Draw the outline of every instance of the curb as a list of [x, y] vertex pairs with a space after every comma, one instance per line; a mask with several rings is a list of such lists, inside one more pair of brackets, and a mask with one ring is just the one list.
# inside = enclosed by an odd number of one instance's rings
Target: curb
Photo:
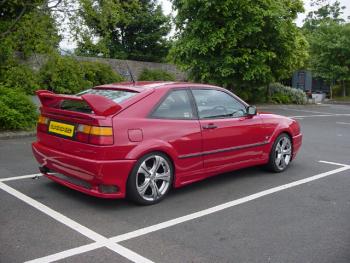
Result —
[[327, 104], [340, 105], [350, 105], [350, 101], [328, 101]]
[[36, 135], [36, 131], [18, 131], [12, 132], [8, 131], [10, 132], [0, 132], [0, 140], [12, 139], [16, 138], [33, 137]]

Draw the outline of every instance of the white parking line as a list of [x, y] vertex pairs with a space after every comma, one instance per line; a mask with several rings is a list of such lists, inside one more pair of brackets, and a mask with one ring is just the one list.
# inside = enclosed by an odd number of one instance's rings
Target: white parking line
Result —
[[119, 242], [134, 238], [140, 236], [169, 227], [188, 221], [201, 217], [214, 213], [257, 199], [274, 193], [294, 187], [316, 180], [323, 178], [330, 175], [345, 171], [350, 169], [350, 166], [344, 164], [343, 167], [327, 172], [326, 172], [310, 177], [272, 188], [238, 199], [216, 206], [187, 215], [164, 222], [151, 226], [113, 237], [110, 239], [114, 242]]
[[57, 261], [66, 258], [76, 255], [91, 251], [100, 248], [104, 246], [104, 244], [99, 242], [94, 242], [96, 243], [91, 243], [87, 245], [82, 246], [67, 250], [44, 257], [35, 259], [28, 261], [24, 262], [27, 263], [45, 263]]
[[336, 122], [336, 124], [346, 125], [350, 125], [350, 123], [344, 122]]
[[318, 117], [329, 117], [344, 116], [350, 116], [350, 114], [322, 114], [318, 115], [308, 115], [292, 116], [288, 116], [286, 117], [293, 118], [303, 118]]
[[[153, 262], [118, 244], [112, 242], [107, 238], [88, 228], [60, 213], [39, 202], [28, 196], [1, 182], [0, 183], [0, 188], [10, 194], [42, 212], [47, 215], [59, 222], [76, 231], [94, 241], [101, 244], [101, 245], [106, 247], [117, 253], [133, 262], [141, 262], [150, 263]], [[50, 261], [46, 261], [43, 259], [39, 259], [32, 262], [52, 262]], [[90, 250], [92, 246], [94, 249], [98, 247], [91, 245]], [[62, 252], [62, 256], [66, 254], [65, 252]], [[67, 253], [68, 257], [72, 254]]]
[[304, 110], [296, 109], [285, 107], [281, 107], [281, 109], [286, 110], [296, 111], [309, 113], [313, 113], [326, 114], [333, 114], [335, 113], [326, 112], [314, 111], [308, 110]]
[[345, 167], [350, 167], [350, 163], [349, 165], [345, 164], [338, 163], [336, 162], [332, 162], [320, 160], [319, 162], [322, 163], [334, 165]]
[[26, 179], [30, 178], [33, 179], [37, 177], [42, 176], [42, 174], [40, 173], [36, 174], [33, 174], [20, 176], [10, 177], [4, 178], [0, 178], [0, 182], [3, 182], [17, 180]]
[[[123, 234], [113, 237], [108, 240], [110, 242], [117, 243], [148, 234], [160, 230], [167, 228], [186, 222], [208, 215], [233, 207], [259, 198], [304, 184], [338, 173], [345, 171], [350, 169], [350, 165], [337, 163], [336, 162], [318, 161], [321, 163], [325, 163], [342, 167], [326, 172], [322, 173], [286, 184], [275, 187], [238, 199], [219, 205], [193, 213], [157, 224], [143, 228]], [[105, 242], [99, 243], [95, 243], [78, 247], [41, 258], [36, 259], [29, 262], [52, 262], [52, 259], [56, 260], [79, 254], [105, 246]]]

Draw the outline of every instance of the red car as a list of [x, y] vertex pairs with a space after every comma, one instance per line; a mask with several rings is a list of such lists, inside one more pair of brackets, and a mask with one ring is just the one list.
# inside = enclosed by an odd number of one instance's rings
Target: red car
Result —
[[40, 171], [46, 176], [54, 181], [71, 188], [94, 196], [106, 198], [121, 198], [128, 197], [139, 204], [153, 204], [163, 199], [172, 187], [179, 187], [221, 173], [255, 165], [266, 165], [274, 172], [283, 172], [295, 157], [302, 143], [302, 136], [299, 125], [296, 121], [286, 117], [264, 113], [258, 113], [255, 107], [249, 105], [227, 90], [219, 87], [201, 84], [169, 82], [139, 82], [135, 83], [120, 83], [98, 86], [73, 96], [55, 94], [49, 91], [43, 90], [36, 92], [42, 104], [37, 127], [37, 140], [32, 146], [34, 155], [40, 165]]

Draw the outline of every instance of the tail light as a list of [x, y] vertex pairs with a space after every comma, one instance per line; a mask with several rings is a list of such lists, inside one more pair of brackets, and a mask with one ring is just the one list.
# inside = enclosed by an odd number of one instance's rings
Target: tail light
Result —
[[93, 144], [98, 145], [112, 145], [113, 143], [113, 131], [112, 127], [102, 127], [79, 124], [77, 129], [76, 138], [77, 141]]
[[48, 126], [49, 120], [48, 118], [41, 115], [40, 115], [38, 119], [37, 126], [37, 130], [43, 132], [47, 132], [48, 130]]
[[[77, 129], [75, 135], [75, 140], [80, 141], [78, 142], [88, 143], [96, 145], [112, 145], [113, 143], [113, 131], [112, 127], [103, 127], [87, 125], [83, 124], [79, 124], [78, 126], [77, 124]], [[43, 132], [48, 132], [49, 120], [50, 122], [49, 118], [40, 115], [38, 119], [37, 126], [37, 130]]]

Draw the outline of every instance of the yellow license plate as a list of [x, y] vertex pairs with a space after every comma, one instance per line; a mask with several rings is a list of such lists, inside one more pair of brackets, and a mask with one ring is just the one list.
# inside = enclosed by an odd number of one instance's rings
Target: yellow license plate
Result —
[[54, 121], [50, 121], [49, 130], [49, 132], [62, 135], [69, 137], [73, 137], [74, 133], [74, 125], [67, 124]]

